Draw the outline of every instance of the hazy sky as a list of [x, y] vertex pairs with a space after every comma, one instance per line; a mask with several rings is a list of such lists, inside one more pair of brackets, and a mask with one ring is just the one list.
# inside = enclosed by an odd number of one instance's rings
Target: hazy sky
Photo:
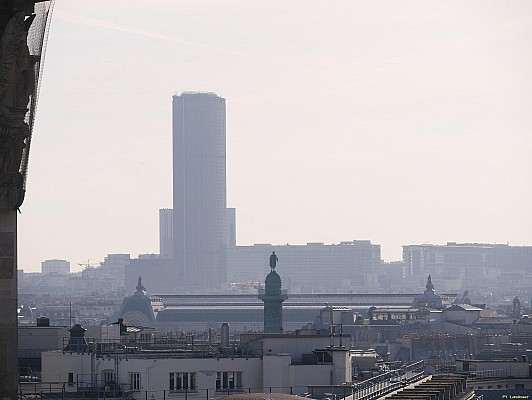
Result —
[[227, 184], [228, 206], [237, 208], [237, 244], [326, 242], [368, 238], [381, 247], [384, 260], [400, 260], [402, 244], [460, 242], [509, 242], [516, 245], [532, 244], [532, 184], [529, 178], [532, 168], [532, 5], [531, 1], [351, 0], [317, 1], [309, 0], [56, 0], [31, 152], [27, 192], [19, 220], [19, 269], [39, 271], [41, 261], [52, 258], [67, 258], [75, 269], [78, 263], [98, 263], [109, 253], [158, 253], [158, 208], [171, 208], [171, 96], [182, 91], [213, 91], [227, 99]]

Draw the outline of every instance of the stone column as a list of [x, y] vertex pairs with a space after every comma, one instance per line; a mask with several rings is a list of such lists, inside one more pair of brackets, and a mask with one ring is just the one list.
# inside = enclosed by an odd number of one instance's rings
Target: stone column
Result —
[[260, 289], [258, 298], [264, 302], [264, 333], [283, 333], [282, 304], [288, 297], [286, 291], [283, 292], [281, 288], [282, 282], [280, 277], [272, 267], [270, 274], [269, 272], [265, 280], [265, 286], [264, 290]]
[[0, 400], [16, 400], [18, 388], [18, 337], [17, 314], [17, 254], [16, 250], [17, 230], [17, 211], [13, 209], [0, 208]]
[[38, 56], [30, 54], [27, 41], [29, 29], [36, 15], [33, 13], [35, 0], [0, 0], [0, 156], [0, 400], [16, 400], [18, 389], [18, 348], [17, 291], [17, 211], [24, 198], [24, 174], [21, 165], [28, 148], [30, 129], [26, 119], [30, 104], [30, 97], [36, 94], [34, 67], [39, 60]]

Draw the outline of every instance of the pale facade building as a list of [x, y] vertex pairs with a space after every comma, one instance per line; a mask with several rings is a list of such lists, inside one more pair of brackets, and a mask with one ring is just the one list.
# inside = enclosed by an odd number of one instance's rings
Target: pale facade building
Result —
[[[339, 345], [341, 338], [305, 334], [300, 336], [280, 335], [263, 336], [252, 334], [240, 338], [241, 353], [213, 353], [213, 349], [180, 351], [166, 346], [166, 351], [162, 347], [162, 341], [141, 340], [126, 352], [120, 350], [123, 346], [120, 342], [103, 344], [91, 347], [82, 340], [77, 341], [74, 350], [52, 351], [42, 353], [42, 382], [66, 382], [65, 389], [73, 392], [80, 388], [91, 388], [104, 387], [108, 382], [112, 382], [127, 390], [132, 399], [159, 398], [186, 398], [190, 397], [209, 398], [233, 392], [248, 393], [272, 392], [283, 393], [305, 393], [310, 385], [341, 385], [352, 380], [352, 358], [356, 355], [347, 348]], [[132, 350], [143, 347], [143, 351]]]

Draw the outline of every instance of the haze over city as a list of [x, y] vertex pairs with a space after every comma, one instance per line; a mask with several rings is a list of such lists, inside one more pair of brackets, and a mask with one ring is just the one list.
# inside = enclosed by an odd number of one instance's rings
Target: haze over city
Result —
[[383, 1], [379, 2], [251, 1], [76, 1], [56, 0], [30, 160], [26, 199], [19, 217], [19, 268], [36, 272], [44, 259], [63, 258], [75, 263], [99, 262], [109, 253], [158, 253], [158, 208], [172, 207], [171, 96], [182, 91], [210, 91], [227, 99], [227, 206], [237, 208], [237, 244], [326, 242], [368, 238], [381, 247], [384, 260], [400, 260], [402, 244], [451, 241], [532, 245], [532, 225], [527, 212], [532, 196], [529, 180], [532, 70], [532, 3], [524, 1]]

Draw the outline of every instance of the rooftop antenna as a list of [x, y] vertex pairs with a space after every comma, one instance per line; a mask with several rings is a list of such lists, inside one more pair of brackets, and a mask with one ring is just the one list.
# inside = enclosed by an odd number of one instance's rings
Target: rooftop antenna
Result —
[[72, 324], [72, 304], [70, 301], [69, 306], [69, 317], [70, 327], [74, 326]]

